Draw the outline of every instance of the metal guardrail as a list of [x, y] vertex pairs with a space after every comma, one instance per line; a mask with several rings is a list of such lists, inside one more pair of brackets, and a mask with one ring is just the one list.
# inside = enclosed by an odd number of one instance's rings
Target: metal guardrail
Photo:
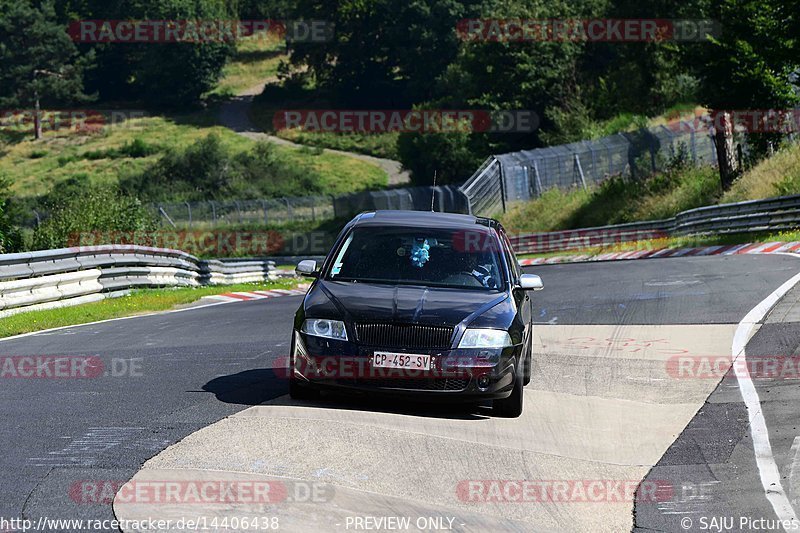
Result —
[[133, 288], [183, 286], [198, 286], [254, 282], [274, 279], [277, 275], [274, 261], [268, 260], [201, 260], [182, 251], [131, 245], [102, 245], [94, 246], [0, 255], [0, 317], [27, 310], [59, 307], [99, 300]]
[[545, 253], [611, 245], [616, 243], [666, 237], [706, 234], [723, 234], [789, 230], [800, 228], [800, 195], [789, 196], [704, 207], [682, 212], [669, 219], [555, 232], [523, 234], [510, 237], [516, 253]]

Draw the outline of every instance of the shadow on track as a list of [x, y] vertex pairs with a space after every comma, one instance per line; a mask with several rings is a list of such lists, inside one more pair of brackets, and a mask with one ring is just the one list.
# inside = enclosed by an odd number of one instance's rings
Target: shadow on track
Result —
[[314, 408], [322, 408], [357, 411], [366, 411], [432, 418], [441, 418], [467, 420], [480, 420], [491, 418], [491, 410], [488, 405], [472, 403], [464, 404], [441, 404], [415, 401], [403, 398], [394, 398], [356, 392], [323, 392], [320, 400], [312, 401], [301, 401], [293, 400], [288, 397], [288, 381], [271, 369], [255, 369], [215, 378], [204, 385], [201, 390], [213, 393], [219, 401], [226, 403], [252, 406], [268, 403], [274, 405]]
[[214, 394], [219, 401], [226, 403], [242, 405], [257, 405], [279, 397], [288, 393], [288, 381], [284, 378], [278, 377], [272, 369], [254, 369], [215, 378], [204, 385], [202, 389]]

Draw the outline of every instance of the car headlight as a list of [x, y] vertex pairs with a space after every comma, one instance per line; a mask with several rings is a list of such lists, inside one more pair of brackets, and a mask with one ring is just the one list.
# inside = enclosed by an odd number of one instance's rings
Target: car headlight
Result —
[[485, 329], [467, 329], [464, 334], [459, 344], [459, 348], [502, 348], [509, 347], [513, 345], [512, 341], [508, 332], [503, 330]]
[[309, 335], [340, 340], [348, 340], [345, 326], [342, 321], [322, 319], [306, 319], [302, 325], [301, 332]]

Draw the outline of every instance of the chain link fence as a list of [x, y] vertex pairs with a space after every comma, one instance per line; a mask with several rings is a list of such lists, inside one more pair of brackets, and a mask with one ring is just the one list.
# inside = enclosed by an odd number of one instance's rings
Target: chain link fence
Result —
[[175, 227], [189, 227], [258, 226], [307, 221], [314, 222], [336, 219], [348, 219], [362, 212], [381, 209], [402, 210], [434, 210], [444, 212], [468, 212], [467, 198], [456, 185], [435, 187], [414, 187], [357, 193], [338, 196], [314, 196], [273, 199], [229, 201], [214, 201], [153, 204], [152, 208], [164, 225]]
[[697, 128], [697, 123], [681, 121], [667, 125], [608, 136], [603, 138], [538, 149], [509, 153], [490, 157], [461, 188], [469, 201], [470, 212], [477, 215], [491, 216], [505, 210], [507, 202], [530, 200], [539, 197], [545, 191], [552, 188], [568, 189], [576, 187], [586, 188], [614, 176], [638, 177], [663, 169], [664, 165], [681, 150], [693, 165], [716, 165], [716, 154], [712, 137], [707, 130]]
[[320, 221], [334, 218], [333, 196], [310, 196], [274, 199], [228, 201], [213, 201], [153, 204], [152, 208], [161, 219], [163, 224], [178, 227], [208, 226], [212, 227], [236, 225], [248, 226], [278, 224], [297, 221]]

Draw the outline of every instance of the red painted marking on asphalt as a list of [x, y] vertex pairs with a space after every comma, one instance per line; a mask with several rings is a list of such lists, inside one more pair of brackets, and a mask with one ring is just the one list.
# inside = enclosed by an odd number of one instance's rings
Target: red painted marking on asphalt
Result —
[[750, 246], [753, 246], [750, 244], [739, 244], [741, 245], [736, 245], [732, 248], [724, 253], [724, 255], [736, 255], [740, 253], [741, 253], [741, 251]]
[[761, 247], [763, 245], [759, 244], [748, 244], [750, 245], [746, 245], [735, 252], [737, 255], [742, 254], [747, 254]]
[[714, 255], [723, 255], [727, 253], [729, 251], [733, 249], [739, 245], [725, 245], [727, 246], [723, 246], [719, 249], [714, 252]]
[[227, 293], [220, 296], [222, 296], [245, 301], [254, 299], [254, 298], [250, 296], [246, 296], [238, 294], [232, 293]]
[[777, 242], [779, 243], [770, 243], [760, 250], [759, 249], [759, 253], [771, 253], [777, 250], [783, 246], [783, 243]]

